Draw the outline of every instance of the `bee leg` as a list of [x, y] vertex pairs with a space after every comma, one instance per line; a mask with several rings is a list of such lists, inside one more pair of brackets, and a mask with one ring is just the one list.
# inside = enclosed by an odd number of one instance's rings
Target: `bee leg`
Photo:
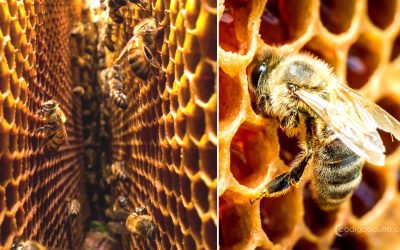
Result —
[[304, 173], [304, 171], [311, 157], [311, 153], [302, 159], [297, 165], [292, 168], [290, 172], [284, 173], [276, 177], [270, 182], [266, 186], [254, 199], [250, 199], [250, 203], [253, 204], [264, 197], [269, 196], [274, 196], [277, 194], [283, 194], [288, 191], [291, 186], [296, 186], [301, 179]]
[[48, 124], [41, 127], [35, 129], [37, 130], [35, 130], [36, 132], [39, 131], [47, 129], [52, 127], [53, 126]]

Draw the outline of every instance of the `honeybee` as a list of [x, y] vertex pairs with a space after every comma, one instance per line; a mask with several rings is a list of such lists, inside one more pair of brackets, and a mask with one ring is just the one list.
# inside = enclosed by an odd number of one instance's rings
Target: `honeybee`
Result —
[[257, 57], [247, 70], [252, 106], [255, 112], [265, 117], [276, 118], [288, 136], [296, 136], [299, 140], [299, 145], [302, 151], [293, 162], [290, 171], [279, 175], [269, 182], [251, 203], [255, 202], [266, 196], [278, 196], [286, 192], [293, 186], [298, 186], [307, 166], [312, 166], [311, 195], [322, 210], [335, 210], [350, 197], [361, 181], [361, 171], [365, 161], [378, 165], [384, 165], [385, 159], [385, 148], [376, 128], [381, 129], [394, 135], [399, 141], [400, 137], [400, 123], [388, 113], [374, 103], [339, 81], [329, 66], [320, 60], [304, 54], [297, 54], [284, 57], [280, 57], [269, 51]]
[[153, 51], [155, 48], [156, 39], [158, 31], [162, 28], [162, 26], [158, 27], [155, 18], [145, 18], [137, 24], [134, 28], [134, 35], [128, 42], [122, 51], [116, 61], [118, 62], [122, 59], [126, 52], [128, 52], [128, 61], [130, 65], [132, 73], [136, 76], [143, 80], [147, 80], [151, 71], [151, 67], [159, 68], [160, 65], [153, 53]]
[[114, 65], [108, 72], [107, 81], [108, 86], [109, 84], [110, 97], [118, 107], [122, 109], [126, 109], [128, 107], [127, 98], [127, 97], [124, 92], [124, 84], [123, 75], [121, 72], [121, 66], [119, 65]]
[[[123, 18], [121, 14], [119, 12], [120, 8], [128, 4], [127, 0], [111, 0], [108, 2], [109, 10], [109, 17], [116, 23], [120, 24], [123, 22]], [[142, 0], [129, 0], [130, 2], [135, 4], [141, 8], [145, 10], [147, 10], [144, 4], [144, 1]]]
[[59, 148], [64, 143], [68, 144], [68, 139], [66, 130], [65, 125], [66, 121], [66, 117], [59, 105], [55, 100], [49, 100], [40, 105], [39, 109], [37, 114], [44, 114], [45, 119], [47, 124], [43, 126], [36, 129], [36, 131], [44, 130], [46, 131], [45, 138], [41, 144], [44, 146], [46, 153], [55, 153]]
[[134, 234], [147, 239], [152, 239], [154, 234], [155, 226], [150, 215], [144, 214], [142, 213], [145, 208], [146, 207], [142, 206], [135, 209], [135, 212], [132, 212], [120, 210], [114, 220], [114, 221], [108, 223], [108, 226], [113, 233], [118, 234]]
[[68, 209], [68, 214], [71, 216], [77, 216], [80, 212], [81, 206], [80, 202], [76, 199], [67, 198], [66, 201], [67, 201]]
[[125, 163], [123, 162], [116, 162], [111, 165], [112, 166], [108, 165], [105, 169], [103, 175], [107, 184], [110, 184], [114, 182], [119, 180], [123, 181], [127, 181], [128, 180], [127, 175], [125, 169]]

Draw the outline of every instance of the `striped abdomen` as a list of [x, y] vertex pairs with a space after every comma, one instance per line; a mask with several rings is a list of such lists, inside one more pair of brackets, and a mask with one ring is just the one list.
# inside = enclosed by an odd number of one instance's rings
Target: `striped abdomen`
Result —
[[64, 135], [63, 129], [59, 126], [64, 126], [62, 125], [55, 124], [52, 128], [51, 127], [46, 135], [46, 136], [44, 144], [44, 148], [46, 153], [50, 153], [50, 154], [55, 152], [58, 151], [59, 147], [66, 142], [65, 133]]
[[136, 75], [138, 77], [143, 80], [147, 80], [150, 73], [151, 67], [151, 66], [148, 60], [144, 54], [143, 50], [137, 47], [134, 47], [129, 50], [128, 59], [128, 61], [130, 65], [132, 73]]
[[313, 198], [322, 210], [333, 210], [335, 209], [349, 198], [358, 186], [361, 180], [361, 171], [364, 163], [362, 159], [344, 145], [339, 139], [336, 139], [329, 144], [323, 146], [315, 151], [313, 162], [314, 167], [313, 172], [314, 177], [311, 183], [311, 190]]

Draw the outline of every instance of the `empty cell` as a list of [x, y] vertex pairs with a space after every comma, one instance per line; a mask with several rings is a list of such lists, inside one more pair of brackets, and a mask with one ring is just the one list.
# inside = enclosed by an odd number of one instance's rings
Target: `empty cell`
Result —
[[191, 190], [190, 185], [191, 187], [191, 182], [187, 175], [185, 173], [180, 175], [180, 187], [182, 195], [183, 200], [187, 203], [190, 203], [191, 201]]
[[4, 35], [9, 35], [9, 31], [10, 29], [9, 24], [10, 26], [10, 21], [11, 17], [10, 16], [10, 11], [7, 2], [1, 2], [0, 5], [0, 24], [1, 30]]
[[278, 142], [275, 134], [270, 133], [273, 131], [271, 127], [268, 128], [272, 130], [269, 132], [264, 128], [245, 123], [239, 127], [232, 140], [230, 148], [230, 170], [237, 181], [241, 184], [253, 188], [258, 186], [265, 178], [268, 172], [268, 166], [278, 153], [278, 148], [275, 146]]
[[11, 42], [9, 42], [11, 41], [7, 42], [5, 46], [4, 53], [5, 58], [7, 61], [8, 68], [11, 70], [15, 68], [15, 49]]
[[12, 178], [13, 160], [10, 156], [9, 154], [3, 154], [0, 158], [0, 182], [1, 186], [5, 186], [6, 183]]
[[207, 248], [210, 249], [217, 249], [217, 228], [213, 220], [210, 219], [203, 223], [203, 236], [202, 240]]
[[[400, 114], [399, 105], [397, 101], [393, 98], [388, 97], [384, 97], [377, 102], [378, 105], [392, 115], [395, 119], [400, 120]], [[398, 147], [400, 143], [398, 140], [394, 139], [390, 133], [387, 133], [382, 130], [378, 130], [379, 133], [382, 139], [386, 149], [385, 154], [388, 155], [392, 154]]]
[[19, 208], [15, 216], [16, 220], [16, 224], [17, 228], [21, 228], [24, 222], [25, 213], [23, 209], [21, 208]]
[[260, 203], [260, 212], [261, 222], [262, 228], [270, 240], [274, 243], [278, 243], [286, 237], [293, 233], [294, 225], [298, 223], [301, 218], [298, 196], [298, 192], [293, 190], [292, 190], [284, 195], [278, 197], [272, 198], [267, 197], [262, 199]]
[[261, 17], [260, 34], [265, 43], [269, 44], [278, 45], [292, 42], [303, 35], [309, 27], [312, 13], [312, 1], [310, 0], [303, 1], [289, 0], [272, 0], [267, 2]]
[[186, 209], [182, 201], [180, 200], [179, 200], [177, 206], [178, 204], [178, 216], [179, 224], [184, 228], [182, 229], [187, 230], [189, 228], [189, 224], [187, 216]]
[[161, 237], [162, 249], [171, 249], [171, 244], [167, 235], [166, 234], [162, 234]]
[[278, 128], [278, 135], [280, 148], [279, 153], [279, 158], [284, 161], [286, 165], [290, 166], [290, 165], [295, 158], [301, 151], [298, 145], [298, 139], [295, 137], [288, 137], [285, 132], [283, 132], [281, 128]]
[[200, 61], [201, 57], [200, 50], [200, 43], [198, 37], [190, 33], [186, 33], [185, 43], [183, 49], [183, 60], [185, 67], [185, 69], [191, 72], [195, 72], [197, 66]]
[[238, 117], [241, 107], [241, 103], [243, 98], [243, 94], [242, 89], [239, 83], [238, 79], [234, 79], [229, 76], [220, 69], [219, 70], [219, 103], [218, 103], [220, 127], [231, 124], [234, 119]]
[[184, 236], [183, 244], [183, 248], [186, 249], [197, 249], [196, 243], [194, 239], [191, 234], [189, 234]]
[[180, 110], [179, 111], [178, 109], [177, 114], [174, 120], [174, 129], [176, 133], [175, 136], [179, 137], [180, 140], [183, 140], [186, 134], [187, 123], [187, 119], [185, 114]]
[[219, 46], [227, 51], [235, 52], [241, 54], [245, 54], [249, 48], [250, 40], [248, 26], [248, 18], [251, 12], [251, 5], [250, 1], [236, 1], [230, 0], [224, 2], [224, 11], [222, 15], [221, 19], [219, 23]]
[[377, 67], [380, 59], [380, 43], [378, 40], [362, 35], [351, 47], [348, 53], [347, 62], [347, 74], [346, 78], [350, 86], [355, 89], [358, 89], [365, 85]]
[[15, 101], [12, 95], [8, 95], [4, 103], [3, 104], [3, 114], [5, 119], [9, 124], [13, 124], [14, 122], [16, 109], [15, 105]]
[[17, 143], [18, 135], [16, 129], [12, 130], [11, 129], [9, 136], [10, 136], [9, 139], [9, 151], [10, 153], [14, 153], [17, 149]]
[[252, 213], [248, 200], [242, 201], [240, 203], [236, 203], [235, 200], [225, 196], [221, 196], [219, 199], [219, 231], [220, 247], [224, 249], [228, 249], [239, 242], [246, 241], [252, 236], [253, 230], [253, 226], [254, 222], [249, 218], [253, 218]]
[[194, 80], [193, 78], [194, 91], [196, 94], [196, 98], [205, 103], [209, 102], [209, 101], [211, 97], [216, 91], [216, 86], [215, 82], [216, 80], [214, 74], [214, 66], [206, 62], [204, 62], [199, 65], [196, 70]]
[[194, 235], [200, 236], [201, 234], [201, 228], [202, 222], [200, 217], [196, 209], [192, 208], [187, 210], [187, 217], [189, 222], [189, 226], [191, 231]]
[[304, 213], [304, 220], [308, 228], [316, 235], [324, 235], [327, 231], [331, 229], [335, 222], [337, 217], [337, 211], [331, 211], [329, 212], [321, 210], [312, 198], [310, 191], [308, 184], [307, 187], [303, 189], [303, 193]]
[[10, 22], [10, 33], [11, 41], [14, 47], [19, 48], [21, 47], [21, 39], [23, 34], [22, 33], [23, 31], [21, 25], [20, 26], [19, 20], [15, 20]]
[[320, 0], [320, 18], [323, 24], [327, 29], [330, 33], [339, 34], [345, 32], [350, 28], [355, 11], [355, 6], [356, 4], [354, 0], [347, 1], [333, 0]]
[[[171, 79], [168, 80], [168, 83], [172, 83], [169, 85], [172, 89], [173, 84], [172, 86], [174, 80], [179, 81], [182, 76], [184, 72], [184, 63], [183, 58], [182, 51], [178, 50], [177, 51], [175, 55], [175, 71], [174, 69], [175, 74], [174, 76], [170, 75], [169, 76]], [[168, 74], [168, 72], [166, 73]], [[168, 77], [168, 75], [166, 76]]]
[[181, 107], [182, 108], [186, 107], [186, 106], [189, 102], [191, 98], [190, 88], [190, 84], [189, 80], [185, 74], [181, 78], [178, 91], [178, 97], [179, 103]]
[[199, 152], [200, 156], [200, 167], [201, 169], [209, 178], [214, 179], [217, 177], [217, 167], [218, 169], [217, 160], [217, 148], [210, 142], [208, 142], [205, 146], [201, 147]]
[[193, 183], [192, 188], [192, 196], [196, 205], [201, 209], [203, 213], [207, 213], [207, 212], [209, 209], [209, 189], [202, 179], [200, 178]]
[[22, 167], [22, 159], [20, 157], [16, 157], [14, 160], [13, 169], [12, 173], [13, 177], [14, 180], [18, 178], [21, 173]]
[[175, 22], [176, 30], [176, 36], [178, 44], [179, 47], [183, 47], [184, 45], [186, 30], [184, 26], [185, 24], [185, 20], [184, 15], [182, 11], [180, 11], [177, 17]]
[[183, 164], [185, 171], [186, 172], [192, 174], [190, 175], [195, 175], [199, 170], [199, 150], [197, 146], [193, 143], [193, 141], [188, 138], [187, 137], [182, 146], [182, 156]]
[[1, 245], [3, 245], [4, 246], [6, 242], [15, 232], [16, 226], [14, 222], [14, 218], [9, 216], [5, 216], [3, 221], [1, 224], [0, 229], [1, 241]]
[[0, 78], [0, 91], [3, 93], [9, 90], [10, 88], [10, 75], [8, 72], [8, 67], [5, 59], [0, 57], [0, 73], [1, 71]]
[[11, 210], [16, 203], [17, 203], [19, 198], [18, 193], [18, 187], [13, 184], [14, 183], [10, 183], [5, 187], [6, 195], [6, 201], [7, 209], [10, 210]]
[[373, 169], [367, 165], [364, 165], [362, 172], [362, 180], [359, 186], [354, 193], [351, 199], [352, 210], [354, 215], [358, 217], [361, 217], [371, 210], [375, 205], [382, 197], [386, 187], [386, 183], [384, 180], [383, 174], [380, 169]]
[[196, 141], [200, 141], [205, 132], [205, 115], [204, 111], [201, 107], [197, 105], [193, 105], [191, 108], [190, 113], [187, 114], [187, 131], [190, 137]]
[[368, 15], [373, 24], [381, 29], [384, 29], [388, 27], [392, 22], [393, 21], [396, 9], [396, 0], [368, 0], [368, 6], [367, 4], [368, 11]]

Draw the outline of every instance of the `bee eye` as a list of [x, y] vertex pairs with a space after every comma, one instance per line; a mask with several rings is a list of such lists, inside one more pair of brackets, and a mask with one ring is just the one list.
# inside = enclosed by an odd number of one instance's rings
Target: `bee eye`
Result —
[[256, 87], [257, 89], [260, 80], [261, 74], [265, 73], [267, 70], [267, 65], [263, 63], [255, 67], [252, 72], [251, 77], [251, 83], [255, 89]]

